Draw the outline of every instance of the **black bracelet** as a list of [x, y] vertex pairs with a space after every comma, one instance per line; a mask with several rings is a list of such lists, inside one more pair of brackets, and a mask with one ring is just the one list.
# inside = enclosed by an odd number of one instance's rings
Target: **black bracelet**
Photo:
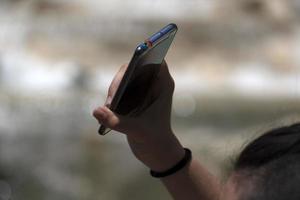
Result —
[[185, 154], [182, 160], [181, 160], [175, 165], [169, 169], [163, 172], [156, 172], [152, 170], [150, 170], [150, 173], [152, 177], [159, 178], [165, 177], [173, 174], [185, 167], [191, 160], [192, 156], [191, 150], [187, 148], [184, 148], [185, 152]]

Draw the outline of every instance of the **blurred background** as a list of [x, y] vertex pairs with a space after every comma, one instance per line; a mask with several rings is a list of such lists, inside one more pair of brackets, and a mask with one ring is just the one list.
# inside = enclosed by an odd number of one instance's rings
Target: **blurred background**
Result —
[[300, 101], [300, 0], [229, 0], [225, 2], [221, 0], [139, 0], [0, 0], [0, 184], [0, 199], [63, 200], [104, 200], [171, 199], [159, 181], [150, 177], [146, 168], [133, 157], [123, 135], [113, 132], [104, 137], [97, 135], [98, 123], [91, 115], [93, 109], [103, 104], [109, 84], [120, 65], [129, 61], [136, 45], [168, 23], [172, 22], [178, 24], [179, 30], [166, 59], [176, 83], [173, 107], [173, 128], [184, 145], [190, 147], [194, 153], [210, 170], [221, 178], [226, 177], [234, 157], [248, 141], [270, 128], [299, 120]]

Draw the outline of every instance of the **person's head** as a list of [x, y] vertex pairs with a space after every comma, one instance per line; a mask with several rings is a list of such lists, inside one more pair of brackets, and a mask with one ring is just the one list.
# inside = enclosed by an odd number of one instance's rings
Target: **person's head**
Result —
[[234, 170], [226, 185], [227, 193], [223, 199], [229, 200], [300, 200], [300, 123], [289, 126], [286, 126], [269, 131], [256, 139], [246, 146], [239, 156], [234, 166]]

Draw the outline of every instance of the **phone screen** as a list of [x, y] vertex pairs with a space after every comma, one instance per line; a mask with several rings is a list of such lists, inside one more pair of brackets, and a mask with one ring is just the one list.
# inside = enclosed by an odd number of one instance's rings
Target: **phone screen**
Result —
[[[154, 34], [137, 47], [131, 60], [116, 92], [111, 103], [110, 108], [112, 111], [122, 115], [132, 114], [138, 111], [142, 106], [144, 102], [151, 87], [153, 80], [157, 75], [160, 69], [159, 67], [162, 63], [173, 40], [177, 31], [177, 26], [174, 24], [169, 24]], [[109, 132], [109, 129], [108, 129], [102, 125], [99, 130], [99, 134], [103, 135]]]

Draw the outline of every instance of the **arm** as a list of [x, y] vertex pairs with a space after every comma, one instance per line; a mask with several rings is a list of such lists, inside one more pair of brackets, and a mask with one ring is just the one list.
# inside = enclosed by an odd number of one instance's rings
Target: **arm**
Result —
[[[209, 171], [200, 164], [196, 158], [192, 158], [191, 162], [182, 169], [175, 173], [169, 176], [160, 179], [175, 200], [215, 200], [219, 199], [220, 188], [219, 181], [216, 177], [212, 175]], [[184, 151], [182, 146], [177, 139], [175, 135], [171, 132], [169, 132], [166, 141], [160, 140], [159, 144], [151, 144], [150, 142], [146, 143], [150, 146], [143, 144], [143, 148], [139, 151], [145, 152], [142, 156], [136, 155], [143, 162], [151, 169], [155, 171], [165, 171], [171, 167], [180, 160], [184, 155]], [[160, 133], [158, 134], [162, 135], [165, 133]], [[131, 146], [139, 146], [135, 144]]]
[[[128, 142], [134, 155], [149, 168], [155, 171], [164, 171], [175, 165], [178, 161], [182, 159], [184, 155], [184, 151], [182, 146], [173, 132], [171, 128], [170, 120], [172, 99], [174, 88], [174, 82], [168, 70], [166, 63], [163, 63], [160, 67], [160, 71], [151, 88], [146, 98], [149, 100], [144, 109], [138, 113], [136, 117], [121, 116], [114, 113], [105, 106], [96, 109], [93, 114], [99, 122], [110, 128], [120, 132], [126, 134]], [[161, 180], [175, 200], [197, 200], [213, 200], [218, 199], [220, 188], [218, 180], [212, 175], [198, 162], [193, 158], [191, 162], [182, 169], [174, 174], [160, 179]], [[125, 64], [116, 75], [109, 89], [106, 105], [109, 104], [122, 78], [127, 66]]]
[[179, 200], [187, 199], [192, 200], [196, 199], [199, 200], [215, 200], [219, 199], [219, 184], [217, 179], [211, 174], [194, 158], [185, 168], [179, 171], [175, 174], [168, 177], [163, 178], [162, 181], [174, 199]]

